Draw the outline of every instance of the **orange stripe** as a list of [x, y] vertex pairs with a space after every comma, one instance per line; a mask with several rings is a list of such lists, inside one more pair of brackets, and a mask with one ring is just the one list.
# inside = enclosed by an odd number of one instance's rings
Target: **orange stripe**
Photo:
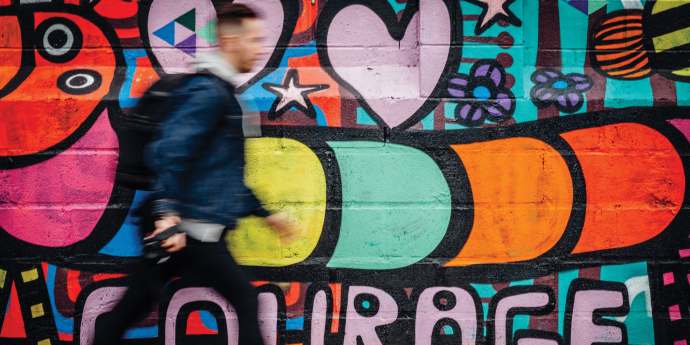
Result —
[[634, 78], [646, 75], [650, 73], [652, 69], [648, 68], [646, 69], [641, 71], [630, 75], [624, 76], [622, 77], [625, 78]]
[[607, 37], [603, 38], [603, 40], [629, 39], [637, 37], [642, 35], [642, 30], [633, 30], [629, 31], [625, 31], [617, 33]]
[[595, 38], [598, 37], [607, 32], [618, 29], [623, 28], [638, 27], [642, 27], [642, 24], [640, 23], [627, 23], [629, 24], [624, 24], [616, 26], [603, 30], [596, 35]]
[[130, 38], [137, 37], [140, 35], [139, 30], [138, 28], [133, 28], [129, 29], [115, 29], [116, 33], [117, 34], [119, 38]]
[[647, 51], [642, 51], [637, 55], [632, 58], [629, 59], [622, 62], [611, 65], [608, 65], [602, 66], [602, 69], [606, 70], [619, 68], [624, 66], [643, 56], [646, 52]]
[[603, 23], [602, 25], [613, 23], [625, 20], [641, 20], [643, 16], [639, 15], [632, 15], [630, 16], [616, 17], [608, 20]]
[[603, 54], [599, 55], [599, 54], [596, 55], [596, 59], [601, 62], [602, 61], [606, 61], [613, 60], [627, 56], [635, 53], [641, 49], [642, 45], [639, 46], [633, 50], [629, 51], [624, 51], [616, 53], [610, 54]]
[[630, 73], [635, 71], [645, 66], [648, 62], [648, 58], [645, 58], [645, 59], [632, 68], [626, 70], [613, 72], [608, 72], [608, 74], [613, 75], [622, 75]]
[[634, 41], [627, 42], [615, 44], [603, 45], [599, 45], [595, 46], [595, 49], [599, 50], [614, 49], [619, 49], [627, 47], [639, 42], [643, 39], [641, 38], [638, 39]]

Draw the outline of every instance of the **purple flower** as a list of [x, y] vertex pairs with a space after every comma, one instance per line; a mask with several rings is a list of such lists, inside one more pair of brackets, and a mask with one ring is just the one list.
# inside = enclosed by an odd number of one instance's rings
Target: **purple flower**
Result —
[[455, 112], [456, 121], [463, 126], [479, 126], [487, 120], [498, 124], [511, 118], [515, 110], [515, 98], [512, 92], [505, 87], [506, 75], [503, 66], [495, 60], [479, 60], [472, 67], [469, 75], [463, 74], [456, 74], [450, 78], [447, 91], [457, 104]]
[[584, 103], [584, 98], [583, 94], [593, 88], [593, 83], [592, 79], [584, 75], [575, 73], [564, 75], [557, 70], [547, 68], [535, 71], [530, 78], [536, 84], [531, 90], [531, 98], [534, 104], [540, 109], [548, 108], [552, 103], [560, 111], [566, 113], [573, 113], [579, 110]]

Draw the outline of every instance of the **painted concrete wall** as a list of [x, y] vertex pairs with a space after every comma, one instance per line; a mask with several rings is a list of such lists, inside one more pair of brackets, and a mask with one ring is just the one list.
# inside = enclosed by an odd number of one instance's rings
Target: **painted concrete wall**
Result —
[[[689, 216], [686, 186], [690, 147], [690, 1], [684, 0], [417, 0], [242, 0], [265, 18], [266, 54], [255, 70], [236, 81], [247, 110], [261, 117], [261, 136], [248, 142], [246, 180], [270, 210], [290, 210], [306, 224], [300, 240], [286, 246], [258, 219], [246, 219], [227, 238], [232, 253], [247, 269], [260, 293], [262, 329], [268, 345], [581, 344], [604, 343], [686, 345], [690, 335]], [[189, 61], [215, 44], [215, 13], [210, 0], [0, 0], [0, 344], [91, 344], [95, 317], [111, 308], [123, 292], [124, 266], [141, 252], [134, 212], [146, 194], [114, 182], [120, 144], [129, 139], [113, 128], [130, 113], [147, 87], [165, 73], [184, 72]], [[182, 278], [168, 284], [163, 300], [128, 330], [126, 344], [238, 344], [234, 309], [212, 290]]]

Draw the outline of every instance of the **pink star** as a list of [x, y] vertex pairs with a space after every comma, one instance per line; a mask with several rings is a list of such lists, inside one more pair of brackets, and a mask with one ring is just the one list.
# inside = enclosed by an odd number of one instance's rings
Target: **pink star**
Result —
[[508, 23], [518, 27], [522, 25], [521, 21], [509, 10], [508, 6], [516, 0], [465, 0], [484, 9], [483, 10], [479, 17], [477, 24], [475, 27], [475, 34], [480, 35], [489, 28], [496, 22], [499, 20], [503, 20]]

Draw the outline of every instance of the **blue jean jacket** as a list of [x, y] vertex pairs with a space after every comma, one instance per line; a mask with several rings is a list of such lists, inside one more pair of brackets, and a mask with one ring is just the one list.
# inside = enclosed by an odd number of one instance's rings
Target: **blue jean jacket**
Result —
[[162, 213], [173, 213], [185, 218], [200, 219], [233, 227], [239, 218], [252, 214], [265, 217], [269, 215], [243, 180], [245, 160], [244, 155], [245, 141], [242, 128], [242, 110], [230, 84], [211, 75], [198, 75], [185, 80], [173, 97], [171, 109], [144, 153], [147, 163], [156, 173], [154, 211]]

